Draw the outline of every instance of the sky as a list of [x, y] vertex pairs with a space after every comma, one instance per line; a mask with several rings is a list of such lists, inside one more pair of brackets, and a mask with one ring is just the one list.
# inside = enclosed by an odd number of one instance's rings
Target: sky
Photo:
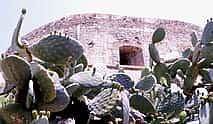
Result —
[[4, 51], [9, 47], [14, 29], [16, 25], [19, 18], [22, 7], [27, 9], [27, 13], [24, 20], [21, 31], [21, 35], [23, 35], [42, 25], [60, 18], [74, 14], [85, 13], [102, 13], [120, 15], [136, 17], [145, 17], [166, 19], [177, 20], [192, 23], [199, 26], [204, 27], [206, 23], [206, 20], [213, 16], [212, 10], [213, 0], [1, 0], [0, 7], [0, 54]]

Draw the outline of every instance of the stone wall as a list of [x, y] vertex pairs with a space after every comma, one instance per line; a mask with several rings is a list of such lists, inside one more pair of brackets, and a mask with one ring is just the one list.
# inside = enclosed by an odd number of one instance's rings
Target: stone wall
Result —
[[149, 62], [148, 44], [151, 42], [151, 38], [154, 31], [156, 29], [159, 27], [165, 28], [166, 36], [164, 40], [157, 45], [161, 56], [162, 60], [170, 58], [174, 58], [176, 56], [180, 56], [182, 51], [191, 45], [190, 38], [191, 40], [190, 34], [194, 31], [200, 38], [202, 29], [195, 25], [188, 23], [177, 21], [171, 20], [144, 18], [139, 18], [123, 16], [119, 16], [107, 14], [79, 14], [77, 15], [72, 15], [68, 17], [64, 17], [60, 19], [42, 26], [36, 29], [22, 37], [22, 38], [27, 40], [31, 43], [37, 42], [42, 38], [46, 36], [51, 32], [55, 31], [65, 33], [72, 37], [76, 37], [77, 33], [76, 32], [78, 26], [80, 26], [80, 34], [79, 39], [84, 47], [87, 58], [90, 65], [95, 64], [100, 64], [111, 65], [113, 66], [119, 63], [119, 47], [127, 45], [128, 46], [134, 46], [138, 47], [142, 49], [143, 55], [144, 65], [147, 66]]

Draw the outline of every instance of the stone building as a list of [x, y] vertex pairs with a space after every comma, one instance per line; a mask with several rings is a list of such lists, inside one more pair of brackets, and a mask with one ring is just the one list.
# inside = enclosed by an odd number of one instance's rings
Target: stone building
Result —
[[152, 35], [155, 30], [160, 27], [164, 28], [166, 32], [166, 36], [164, 40], [157, 45], [162, 61], [179, 56], [181, 56], [181, 52], [186, 48], [191, 47], [190, 36], [191, 33], [195, 31], [199, 38], [200, 37], [202, 30], [200, 27], [192, 24], [173, 20], [156, 19], [146, 18], [141, 18], [122, 16], [113, 15], [107, 14], [80, 14], [76, 15], [72, 15], [68, 17], [64, 17], [58, 20], [51, 22], [40, 27], [36, 29], [22, 37], [31, 43], [37, 42], [42, 38], [46, 36], [51, 32], [55, 31], [65, 33], [72, 37], [79, 39], [83, 46], [85, 50], [85, 54], [88, 59], [89, 65], [98, 65], [102, 72], [113, 71], [116, 69], [116, 65], [119, 64], [124, 68], [126, 72], [131, 72], [131, 74], [135, 79], [139, 78], [140, 73], [139, 73], [144, 66], [148, 66], [149, 62], [149, 57], [148, 46], [151, 41]]

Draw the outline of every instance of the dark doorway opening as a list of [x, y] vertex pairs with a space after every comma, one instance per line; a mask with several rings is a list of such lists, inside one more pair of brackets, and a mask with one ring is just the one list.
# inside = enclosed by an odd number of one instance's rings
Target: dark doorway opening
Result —
[[144, 64], [143, 53], [141, 48], [133, 46], [121, 46], [119, 49], [120, 61], [120, 65], [130, 65], [139, 66], [143, 66]]

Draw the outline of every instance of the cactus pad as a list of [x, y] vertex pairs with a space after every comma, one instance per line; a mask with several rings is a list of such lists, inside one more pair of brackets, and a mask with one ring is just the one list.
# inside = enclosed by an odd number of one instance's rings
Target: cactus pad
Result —
[[155, 65], [154, 68], [154, 74], [156, 77], [158, 82], [160, 82], [160, 78], [163, 77], [165, 77], [165, 74], [169, 72], [168, 67], [163, 63], [159, 63]]
[[199, 41], [195, 46], [192, 57], [192, 64], [196, 64], [199, 60], [200, 59], [200, 55], [201, 45]]
[[35, 94], [37, 98], [38, 96], [39, 101], [43, 103], [47, 103], [52, 101], [56, 97], [56, 93], [55, 89], [54, 84], [55, 83], [60, 80], [59, 79], [58, 77], [58, 80], [53, 77], [53, 76], [57, 75], [57, 74], [51, 71], [46, 70], [45, 68], [40, 65], [36, 63], [32, 63], [31, 66], [32, 73], [33, 77], [33, 81], [35, 85]]
[[197, 45], [198, 40], [196, 35], [195, 32], [192, 32], [191, 37], [191, 41], [193, 46], [195, 47], [196, 43]]
[[78, 59], [77, 64], [83, 64], [84, 66], [83, 65], [84, 69], [88, 66], [88, 61], [85, 55], [84, 54]]
[[19, 89], [21, 89], [27, 86], [27, 84], [29, 81], [31, 77], [30, 65], [27, 61], [20, 57], [15, 55], [11, 55], [2, 60], [1, 64], [2, 70], [7, 79], [7, 83], [11, 83], [16, 85]]
[[164, 29], [163, 28], [160, 28], [156, 29], [156, 30], [153, 34], [152, 39], [152, 43], [156, 43], [162, 41], [164, 39], [165, 35], [166, 34]]
[[71, 61], [78, 60], [82, 55], [84, 50], [83, 49], [82, 45], [77, 40], [68, 38], [67, 37], [54, 34], [55, 35], [51, 35], [43, 39], [36, 44], [34, 44], [31, 48], [31, 50], [33, 54], [34, 55], [40, 59], [50, 63], [59, 64], [65, 64], [69, 57], [70, 58], [71, 56]]
[[70, 77], [69, 82], [76, 83], [77, 83], [82, 86], [85, 87], [91, 88], [94, 87], [100, 86], [103, 82], [103, 80], [101, 76], [97, 73], [94, 74], [94, 76], [92, 71], [86, 71], [84, 72], [80, 72], [75, 74]]
[[56, 97], [51, 102], [43, 104], [42, 102], [38, 103], [38, 109], [43, 110], [47, 110], [51, 112], [58, 112], [64, 110], [68, 105], [70, 101], [70, 97], [67, 92], [65, 88], [59, 83], [55, 83], [54, 85], [56, 90]]
[[179, 59], [176, 61], [175, 62], [169, 69], [169, 71], [171, 75], [172, 78], [176, 78], [175, 77], [177, 73], [178, 68], [179, 69], [185, 74], [187, 69], [188, 69], [190, 65], [190, 61], [188, 59], [182, 58], [184, 59]]
[[130, 101], [130, 106], [139, 111], [142, 113], [154, 113], [155, 111], [154, 107], [150, 100], [145, 97], [146, 96], [141, 95], [137, 95], [139, 94], [131, 96]]
[[212, 53], [213, 49], [213, 44], [209, 44], [207, 45], [206, 45], [202, 48], [201, 53], [202, 58], [204, 58], [213, 59], [213, 51]]
[[144, 77], [140, 80], [139, 81], [136, 85], [135, 87], [136, 89], [140, 89], [146, 91], [151, 89], [154, 85], [155, 84], [157, 83], [157, 80], [155, 76], [151, 74], [149, 75], [148, 75]]
[[199, 61], [198, 65], [199, 63], [200, 68], [212, 68], [213, 70], [213, 59], [205, 58], [203, 59], [200, 61]]
[[124, 73], [115, 73], [111, 75], [106, 78], [109, 79], [113, 81], [117, 82], [124, 86], [125, 89], [128, 89], [133, 87], [134, 85], [134, 83], [132, 79], [128, 74]]
[[189, 90], [193, 87], [195, 80], [196, 80], [199, 73], [199, 65], [191, 65], [186, 72], [186, 78], [184, 80], [184, 91], [188, 91]]
[[69, 94], [70, 95], [74, 97], [78, 97], [77, 98], [81, 96], [81, 95], [85, 95], [87, 93], [92, 90], [96, 90], [94, 89], [99, 88], [102, 86], [103, 82], [102, 76], [101, 76], [97, 73], [96, 72], [93, 76], [92, 74], [94, 73], [90, 71], [87, 71], [83, 72], [75, 73], [75, 74], [71, 76], [69, 80], [62, 85], [65, 85], [67, 90]]
[[210, 21], [209, 20], [205, 26], [201, 39], [201, 43], [203, 44], [207, 44], [211, 42], [212, 40], [213, 42], [213, 23], [211, 18]]
[[114, 106], [116, 106], [118, 102], [119, 101], [121, 100], [121, 96], [120, 91], [119, 91], [116, 89], [108, 88], [110, 89], [106, 89], [100, 93], [93, 99], [91, 100], [93, 101], [89, 102], [88, 107], [90, 111], [95, 113], [96, 115], [101, 116], [105, 114], [106, 113], [110, 112]]
[[199, 73], [202, 77], [203, 84], [204, 83], [212, 83], [213, 81], [212, 81], [208, 70], [204, 69], [201, 69], [200, 68]]
[[192, 52], [191, 48], [188, 48], [182, 52], [182, 56], [185, 58], [188, 58], [192, 55], [193, 51]]
[[156, 44], [149, 44], [149, 50], [150, 56], [152, 59], [153, 60], [157, 63], [160, 63], [160, 58], [159, 53], [155, 45]]
[[141, 78], [143, 78], [145, 76], [149, 75], [151, 73], [151, 69], [149, 68], [144, 68], [141, 72]]
[[177, 92], [170, 94], [166, 97], [165, 97], [163, 101], [161, 101], [157, 107], [157, 110], [161, 112], [170, 114], [171, 113], [183, 110], [184, 106], [184, 98], [182, 94], [178, 92]]

